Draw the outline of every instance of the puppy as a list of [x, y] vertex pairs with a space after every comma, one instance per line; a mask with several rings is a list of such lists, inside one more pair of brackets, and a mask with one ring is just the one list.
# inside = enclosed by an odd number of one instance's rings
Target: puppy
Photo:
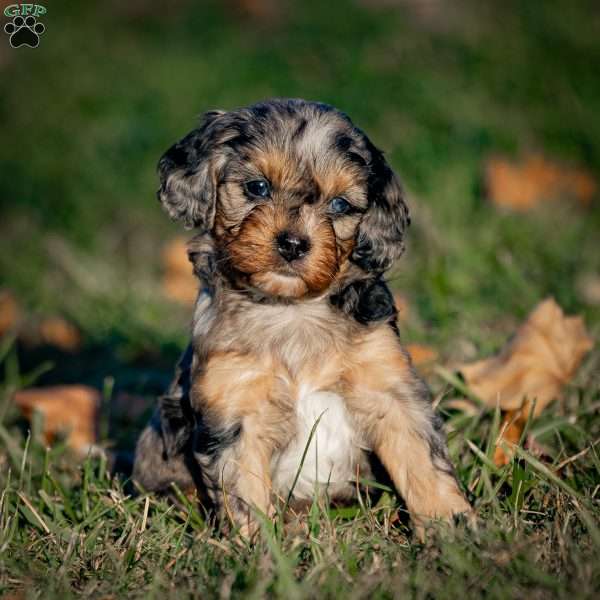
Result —
[[159, 199], [172, 217], [199, 231], [189, 250], [197, 272], [207, 283], [199, 293], [192, 324], [192, 343], [181, 359], [176, 379], [137, 444], [134, 477], [144, 489], [162, 491], [173, 482], [185, 489], [193, 488], [222, 515], [227, 515], [246, 536], [253, 531], [256, 510], [270, 516], [277, 499], [305, 501], [321, 494], [334, 501], [353, 498], [357, 477], [371, 478], [370, 457], [377, 457], [405, 501], [417, 529], [433, 518], [446, 518], [471, 511], [456, 481], [439, 420], [434, 413], [427, 387], [417, 376], [398, 338], [391, 295], [380, 277], [403, 252], [408, 215], [399, 181], [380, 152], [347, 116], [328, 105], [300, 100], [273, 100], [229, 112], [207, 112], [201, 125], [167, 151], [159, 163]]
[[[191, 445], [199, 423], [192, 408], [189, 394], [191, 385], [191, 368], [194, 354], [192, 344], [188, 344], [176, 365], [174, 377], [166, 393], [158, 399], [158, 407], [136, 445], [134, 480], [146, 489], [161, 493], [172, 493], [172, 484], [199, 497], [208, 508], [212, 502], [206, 494], [198, 466], [194, 459]], [[352, 318], [363, 324], [384, 320], [398, 334], [396, 319], [397, 312], [392, 294], [383, 280], [377, 277], [373, 280], [356, 281], [331, 298], [332, 304], [344, 311]], [[200, 285], [195, 312], [206, 310], [213, 296], [215, 277], [215, 254], [211, 236], [205, 233], [196, 236], [188, 242], [188, 256]]]

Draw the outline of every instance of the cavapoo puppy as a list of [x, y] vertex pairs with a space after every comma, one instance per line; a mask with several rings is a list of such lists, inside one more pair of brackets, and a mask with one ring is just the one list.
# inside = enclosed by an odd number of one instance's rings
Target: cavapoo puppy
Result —
[[133, 478], [148, 491], [167, 491], [172, 481], [183, 489], [196, 489], [201, 499], [232, 520], [246, 536], [254, 530], [256, 510], [270, 516], [277, 498], [301, 502], [322, 494], [332, 501], [352, 499], [358, 478], [371, 478], [372, 457], [379, 461], [402, 496], [418, 529], [431, 519], [471, 512], [454, 476], [439, 418], [434, 414], [428, 390], [416, 374], [398, 336], [392, 298], [381, 276], [403, 252], [403, 238], [409, 219], [399, 181], [382, 154], [346, 115], [328, 105], [300, 100], [272, 100], [228, 112], [207, 112], [201, 125], [169, 149], [159, 162], [159, 199], [170, 215], [199, 232], [190, 245], [190, 257], [205, 284], [198, 297], [193, 318], [191, 343], [181, 359], [174, 382], [137, 444]]

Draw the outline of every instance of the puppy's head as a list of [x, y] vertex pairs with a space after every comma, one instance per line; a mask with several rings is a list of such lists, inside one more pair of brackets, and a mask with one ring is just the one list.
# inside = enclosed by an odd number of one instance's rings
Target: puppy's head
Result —
[[273, 100], [230, 112], [213, 111], [206, 114], [201, 125], [168, 150], [159, 162], [160, 187], [158, 197], [172, 217], [213, 235], [218, 258], [217, 268], [235, 285], [257, 289], [268, 295], [291, 298], [319, 295], [325, 292], [354, 265], [364, 272], [377, 274], [385, 271], [403, 251], [403, 235], [409, 219], [398, 180], [381, 153], [345, 115], [327, 105], [299, 100]]

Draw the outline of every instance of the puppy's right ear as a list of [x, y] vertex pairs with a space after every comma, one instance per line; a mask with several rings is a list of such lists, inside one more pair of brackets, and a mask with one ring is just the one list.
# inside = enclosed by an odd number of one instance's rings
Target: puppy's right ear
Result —
[[225, 111], [210, 111], [204, 115], [203, 124], [174, 145], [163, 155], [158, 164], [158, 171], [160, 179], [160, 187], [157, 194], [160, 201], [172, 219], [181, 221], [188, 230], [195, 227], [207, 232], [211, 230], [214, 222], [217, 183], [216, 178], [215, 151], [218, 145], [217, 135], [221, 129], [220, 120]]

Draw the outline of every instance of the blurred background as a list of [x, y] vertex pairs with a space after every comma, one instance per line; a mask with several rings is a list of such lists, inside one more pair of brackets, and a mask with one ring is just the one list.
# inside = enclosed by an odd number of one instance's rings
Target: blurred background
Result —
[[[194, 126], [200, 113], [213, 108], [229, 109], [274, 96], [300, 97], [331, 103], [347, 113], [384, 150], [405, 183], [413, 216], [407, 252], [389, 277], [400, 307], [402, 337], [442, 363], [473, 359], [494, 352], [538, 301], [552, 294], [568, 313], [582, 314], [596, 338], [600, 327], [600, 5], [594, 1], [344, 0], [329, 2], [280, 0], [174, 1], [112, 0], [96, 3], [47, 1], [39, 47], [12, 48], [4, 31], [0, 37], [0, 203], [0, 329], [5, 378], [18, 387], [28, 384], [83, 383], [126, 399], [125, 421], [130, 424], [151, 409], [153, 397], [168, 383], [174, 364], [187, 339], [194, 285], [183, 248], [186, 234], [163, 214], [156, 199], [156, 164], [161, 154]], [[112, 437], [126, 436], [122, 421]]]

